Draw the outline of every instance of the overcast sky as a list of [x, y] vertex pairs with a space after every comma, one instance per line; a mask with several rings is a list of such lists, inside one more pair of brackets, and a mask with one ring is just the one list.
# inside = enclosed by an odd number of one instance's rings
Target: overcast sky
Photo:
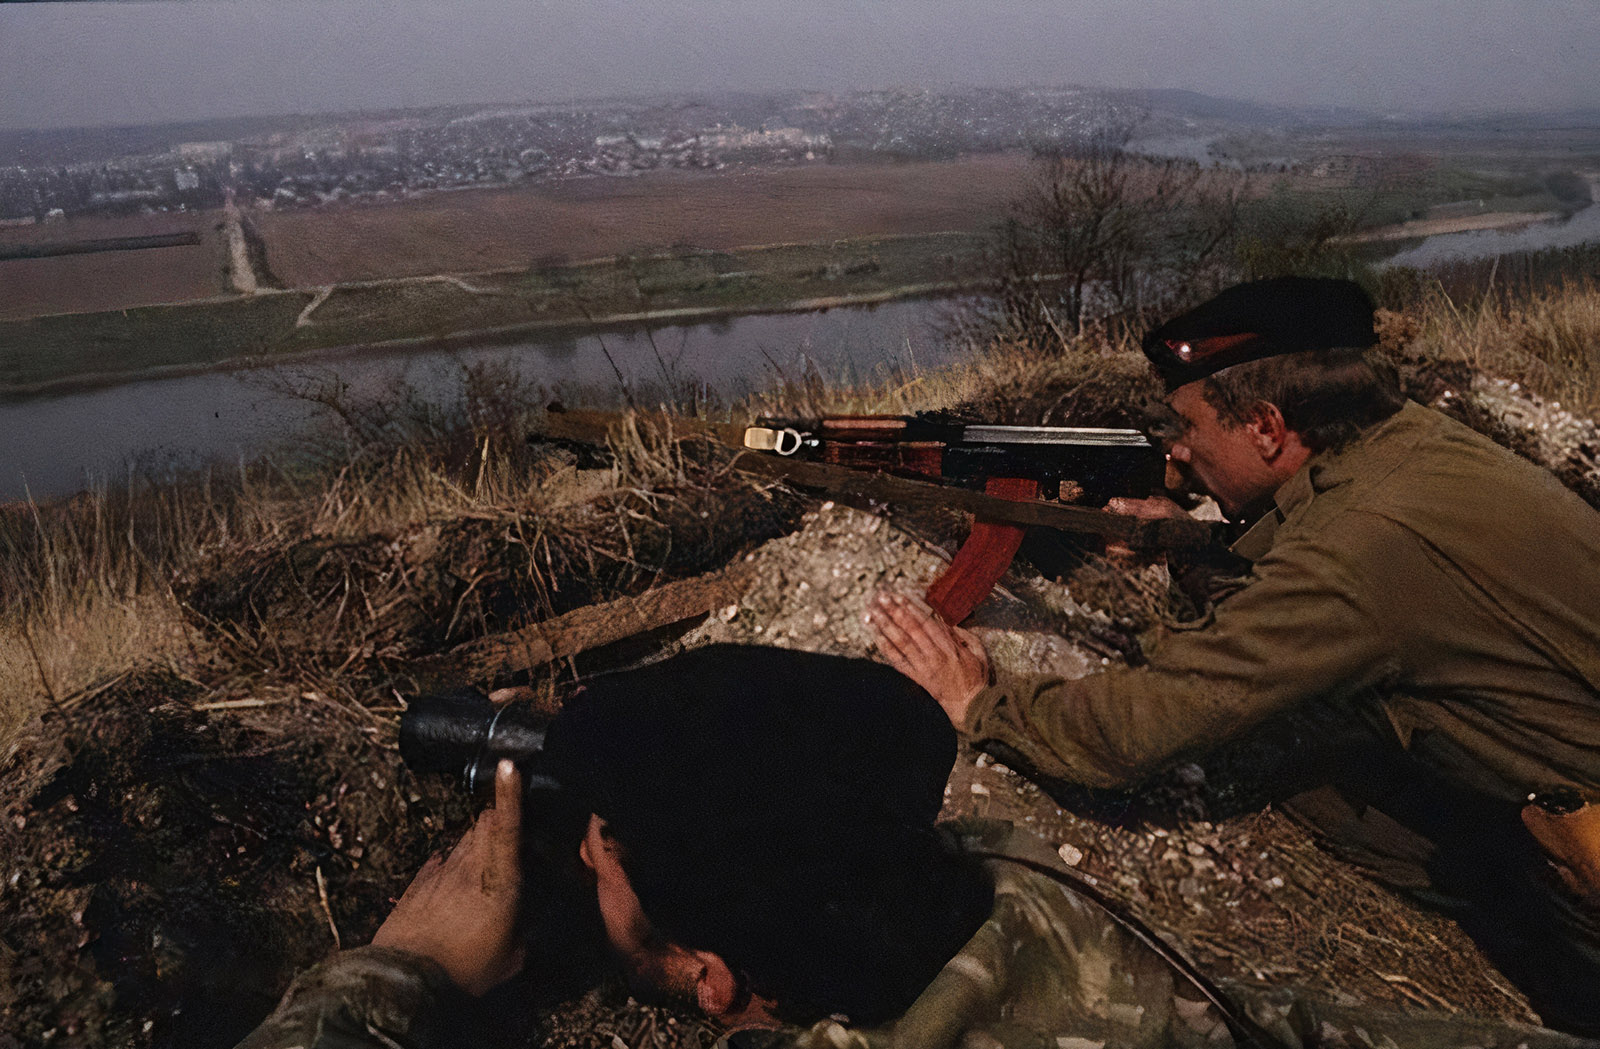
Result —
[[896, 85], [1070, 83], [1124, 87], [1169, 87], [1266, 102], [1346, 105], [1381, 111], [1525, 110], [1600, 106], [1600, 0], [862, 0], [175, 0], [165, 3], [0, 4], [0, 127], [126, 124], [247, 114], [276, 114], [460, 102], [532, 100], [723, 89], [884, 87]]

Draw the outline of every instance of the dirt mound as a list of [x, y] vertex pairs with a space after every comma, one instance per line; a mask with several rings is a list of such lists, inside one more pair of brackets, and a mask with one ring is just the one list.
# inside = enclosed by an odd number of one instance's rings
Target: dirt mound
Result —
[[334, 925], [347, 942], [364, 943], [423, 858], [445, 816], [426, 805], [398, 764], [387, 723], [316, 698], [213, 710], [190, 706], [199, 691], [192, 683], [152, 672], [121, 685], [62, 715], [53, 714], [23, 737], [5, 763], [0, 812], [0, 1026], [23, 1045], [226, 1045], [238, 1039], [272, 1007], [289, 973], [322, 957], [334, 945]]
[[[263, 1017], [294, 973], [342, 943], [364, 944], [428, 852], [458, 831], [469, 812], [445, 784], [415, 781], [398, 764], [390, 683], [404, 679], [409, 660], [466, 639], [720, 566], [772, 536], [754, 555], [759, 581], [686, 641], [732, 640], [863, 655], [869, 642], [860, 619], [867, 593], [882, 585], [921, 590], [948, 558], [960, 521], [865, 514], [824, 504], [801, 522], [801, 498], [736, 481], [713, 464], [687, 466], [680, 483], [659, 490], [619, 491], [541, 512], [486, 513], [360, 537], [305, 536], [270, 547], [224, 551], [179, 586], [198, 624], [199, 659], [177, 671], [144, 671], [32, 726], [0, 763], [0, 1044], [175, 1046], [230, 1044]], [[951, 778], [946, 813], [1009, 818], [1036, 830], [1082, 871], [1173, 935], [1216, 975], [1304, 983], [1371, 1001], [1529, 1019], [1527, 1007], [1450, 922], [1416, 909], [1320, 852], [1299, 829], [1271, 810], [1224, 819], [1199, 818], [1208, 774], [1183, 770], [1145, 807], [1190, 814], [1159, 828], [1126, 808], [1116, 817], [1062, 805], [988, 757], [965, 753]], [[998, 662], [1076, 676], [1117, 661], [1165, 579], [1108, 570], [1050, 583], [1021, 563], [975, 617]], [[1412, 375], [1413, 390], [1548, 466], [1600, 506], [1594, 428], [1505, 386], [1441, 369]], [[570, 1046], [708, 1045], [712, 1035], [688, 1018], [635, 1005], [613, 987], [527, 1019], [527, 1040]], [[350, 680], [337, 703], [309, 681]], [[1036, 422], [1039, 406], [1009, 416]]]
[[1403, 384], [1409, 397], [1449, 415], [1501, 445], [1548, 470], [1592, 506], [1600, 510], [1600, 424], [1577, 415], [1529, 391], [1516, 382], [1484, 375], [1463, 363], [1410, 358], [1401, 362]]
[[794, 527], [798, 501], [767, 493], [731, 475], [707, 471], [696, 483], [647, 491], [623, 490], [553, 512], [521, 511], [471, 516], [414, 526], [400, 533], [341, 537], [318, 536], [221, 555], [191, 573], [178, 590], [198, 626], [230, 653], [260, 664], [304, 663], [319, 669], [376, 669], [441, 650], [463, 641], [720, 566], [752, 545]]
[[[1510, 987], [1455, 925], [1376, 885], [1321, 850], [1286, 816], [1248, 804], [1260, 786], [1246, 780], [1278, 776], [1278, 762], [1263, 764], [1254, 750], [1235, 752], [1222, 764], [1181, 768], [1132, 798], [1079, 790], [1070, 809], [990, 757], [964, 750], [948, 785], [945, 817], [972, 815], [1016, 821], [1060, 848], [1063, 857], [1196, 957], [1210, 973], [1246, 980], [1289, 982], [1396, 1006], [1440, 1008], [1524, 1021], [1534, 1018], [1521, 995]], [[869, 635], [861, 620], [868, 595], [880, 588], [919, 592], [945, 563], [941, 548], [878, 517], [825, 503], [798, 533], [769, 542], [754, 555], [760, 583], [684, 640], [687, 645], [731, 641], [864, 656], [871, 652]], [[969, 621], [1001, 669], [1079, 677], [1121, 660], [1102, 640], [1119, 626], [1112, 611], [1075, 598], [1075, 582], [1049, 583], [1020, 566]], [[1201, 818], [1218, 807], [1237, 813], [1222, 822]]]
[[[5, 755], [0, 810], [0, 1047], [11, 1044], [174, 1046], [232, 1044], [265, 1016], [294, 974], [343, 944], [364, 944], [428, 853], [458, 834], [471, 812], [449, 783], [416, 780], [399, 765], [393, 683], [404, 682], [410, 659], [471, 637], [722, 565], [755, 542], [793, 526], [798, 500], [688, 462], [675, 485], [619, 490], [545, 511], [481, 514], [355, 538], [317, 536], [218, 554], [179, 583], [197, 630], [195, 658], [180, 669], [143, 671], [32, 724]], [[689, 1019], [643, 1010], [615, 988], [559, 1008], [516, 1009], [519, 1032], [542, 1032], [562, 1044], [611, 1046], [579, 1034], [580, 1030], [657, 1031], [697, 1046], [711, 1042]]]

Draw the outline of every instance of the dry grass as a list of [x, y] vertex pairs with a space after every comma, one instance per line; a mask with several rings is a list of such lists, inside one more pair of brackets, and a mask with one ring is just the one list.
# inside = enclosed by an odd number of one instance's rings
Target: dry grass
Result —
[[192, 655], [192, 638], [170, 593], [145, 593], [122, 599], [95, 598], [47, 615], [19, 617], [0, 625], [0, 743], [4, 743], [32, 714], [56, 704], [68, 707], [123, 677], [131, 667], [148, 662], [175, 663]]
[[1481, 372], [1517, 380], [1540, 395], [1557, 401], [1575, 413], [1593, 418], [1600, 413], [1600, 287], [1587, 279], [1519, 296], [1490, 295], [1474, 306], [1459, 306], [1441, 292], [1427, 293], [1413, 313], [1416, 334], [1410, 340], [1410, 349], [1430, 358], [1465, 361]]
[[[406, 389], [360, 404], [338, 390], [303, 391], [328, 408], [332, 432], [309, 435], [294, 470], [266, 461], [232, 474], [206, 473], [176, 484], [92, 491], [53, 504], [13, 504], [0, 510], [0, 740], [49, 704], [69, 705], [110, 678], [152, 661], [180, 666], [212, 683], [259, 672], [352, 699], [374, 683], [358, 677], [399, 635], [421, 633], [424, 620], [439, 619], [435, 645], [514, 615], [539, 615], [684, 566], [734, 541], [735, 519], [708, 539], [698, 503], [715, 501], [716, 467], [687, 459], [683, 446], [632, 424], [614, 436], [610, 468], [578, 470], [560, 450], [531, 448], [525, 438], [537, 417], [533, 393], [485, 372], [469, 372], [460, 403], [444, 414], [422, 404]], [[233, 618], [214, 619], [217, 606], [233, 611]]]
[[50, 702], [69, 704], [82, 692], [143, 662], [187, 659], [196, 640], [187, 631], [173, 581], [205, 559], [262, 544], [288, 543], [305, 536], [350, 536], [439, 516], [482, 511], [486, 506], [529, 505], [535, 484], [523, 456], [499, 453], [512, 442], [486, 425], [479, 434], [468, 427], [459, 448], [437, 440], [429, 453], [411, 452], [407, 439], [421, 435], [396, 426], [392, 454], [381, 454], [371, 429], [345, 448], [345, 460], [293, 474], [264, 463], [231, 475], [206, 473], [173, 485], [134, 484], [124, 489], [98, 489], [46, 505], [27, 503], [0, 507], [0, 739]]
[[[610, 471], [578, 471], [562, 456], [529, 448], [522, 438], [536, 418], [534, 393], [494, 373], [467, 373], [459, 404], [441, 413], [402, 389], [362, 404], [337, 389], [303, 391], [328, 409], [333, 429], [305, 442], [305, 463], [290, 470], [266, 462], [234, 474], [199, 476], [181, 484], [92, 492], [48, 506], [14, 505], [0, 510], [0, 733], [55, 699], [64, 702], [143, 661], [189, 661], [212, 640], [173, 593], [250, 558], [284, 560], [308, 545], [362, 544], [379, 552], [441, 522], [452, 522], [450, 555], [501, 558], [482, 585], [499, 582], [534, 614], [648, 580], [728, 547], [728, 536], [698, 536], [703, 552], [685, 553], [684, 507], [732, 499], [734, 482], [660, 435], [631, 426], [618, 434]], [[969, 349], [961, 363], [938, 371], [903, 370], [866, 382], [814, 372], [782, 378], [771, 390], [718, 413], [740, 420], [756, 416], [956, 409], [996, 421], [1114, 425], [1140, 421], [1141, 406], [1152, 391], [1143, 359], [1131, 339], [1094, 331], [1042, 348], [979, 341], [956, 327]], [[1398, 320], [1411, 350], [1510, 377], [1582, 414], [1600, 413], [1600, 287], [1586, 283], [1461, 308], [1436, 288]], [[391, 593], [380, 556], [342, 569], [361, 574], [361, 593]], [[460, 595], [444, 612], [456, 633], [488, 622]], [[713, 414], [714, 404], [679, 403], [686, 414]], [[400, 560], [421, 561], [427, 550], [413, 542]]]
[[[488, 548], [504, 563], [509, 549], [523, 579], [509, 582], [544, 606], [576, 599], [576, 594], [551, 595], [585, 572], [615, 583], [648, 576], [684, 553], [682, 535], [658, 527], [686, 497], [709, 498], [708, 486], [740, 484], [684, 457], [684, 451], [662, 435], [631, 425], [616, 435], [610, 471], [578, 471], [561, 457], [529, 449], [522, 437], [536, 420], [533, 393], [490, 373], [466, 373], [461, 404], [442, 414], [401, 389], [360, 404], [335, 387], [301, 392], [328, 409], [329, 431], [308, 436], [302, 449], [310, 464], [291, 471], [266, 462], [235, 473], [200, 475], [180, 484], [93, 491], [49, 505], [17, 504], [0, 511], [0, 734], [53, 701], [63, 702], [145, 661], [186, 661], [191, 646], [211, 657], [209, 632], [176, 597], [253, 558], [263, 563], [315, 544], [381, 549], [437, 522], [471, 522], [473, 558]], [[1058, 389], [1068, 398], [1110, 363], [1112, 375], [1137, 367], [1128, 356], [1082, 340], [1054, 355], [1028, 355], [1002, 346], [974, 353], [967, 364], [937, 372], [901, 372], [873, 384], [843, 383], [812, 372], [733, 409], [738, 418], [764, 413], [907, 412], [977, 403], [989, 415], [1015, 414], [1027, 391]], [[372, 558], [345, 566], [333, 603], [352, 591], [377, 603], [407, 596]], [[259, 636], [250, 643], [260, 661], [283, 656]], [[444, 612], [453, 624], [467, 615], [465, 598]], [[337, 621], [354, 638], [361, 627], [342, 613]], [[356, 616], [368, 629], [381, 615]], [[420, 559], [421, 545], [404, 553]]]
[[180, 551], [193, 549], [208, 529], [207, 491], [171, 490], [93, 491], [45, 508], [30, 503], [0, 508], [0, 739], [48, 702], [62, 703], [146, 658], [164, 658], [177, 654], [184, 642], [167, 575]]
[[1058, 330], [1055, 342], [1043, 348], [1004, 340], [986, 340], [953, 317], [948, 336], [964, 348], [956, 364], [934, 371], [901, 370], [875, 382], [834, 382], [815, 372], [799, 377], [784, 377], [769, 390], [745, 400], [734, 415], [812, 418], [828, 414], [867, 413], [904, 414], [924, 411], [955, 410], [993, 422], [1029, 425], [1118, 425], [1136, 420], [1156, 388], [1134, 338], [1093, 329], [1077, 336]]

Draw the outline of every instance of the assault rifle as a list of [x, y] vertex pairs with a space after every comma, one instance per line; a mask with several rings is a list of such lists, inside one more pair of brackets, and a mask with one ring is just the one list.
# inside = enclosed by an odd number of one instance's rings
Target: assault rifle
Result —
[[[911, 416], [839, 416], [808, 420], [765, 419], [747, 427], [660, 416], [656, 421], [668, 432], [700, 435], [747, 449], [732, 464], [737, 470], [824, 492], [842, 501], [959, 509], [974, 515], [974, 527], [946, 573], [929, 588], [928, 601], [948, 622], [959, 623], [989, 593], [1017, 552], [1027, 526], [1044, 526], [1144, 551], [1199, 549], [1212, 541], [1211, 527], [1194, 520], [1145, 520], [1100, 509], [1114, 495], [1141, 496], [1162, 492], [1164, 454], [1138, 430], [1071, 427], [1029, 427], [977, 424], [927, 414]], [[551, 411], [535, 440], [577, 445], [602, 443], [622, 416], [606, 412]]]
[[[1196, 521], [1145, 521], [1096, 509], [1115, 496], [1144, 496], [1163, 491], [1165, 456], [1140, 430], [974, 424], [927, 414], [911, 416], [840, 416], [809, 420], [762, 420], [743, 431], [745, 448], [774, 454], [789, 465], [760, 471], [784, 476], [796, 482], [890, 502], [935, 503], [971, 510], [975, 518], [973, 529], [946, 572], [929, 589], [926, 600], [950, 623], [960, 622], [986, 596], [1009, 565], [1024, 538], [1024, 525], [1045, 525], [1143, 549], [1195, 548], [1210, 541], [1210, 529]], [[860, 479], [859, 471], [876, 471], [875, 480]], [[944, 486], [928, 491], [927, 480]]]
[[744, 431], [744, 447], [855, 468], [875, 470], [982, 490], [994, 479], [1011, 478], [1036, 482], [1028, 497], [1061, 498], [1063, 485], [1068, 486], [1067, 501], [1103, 505], [1112, 496], [1157, 491], [1164, 476], [1165, 458], [1140, 431], [1132, 429], [990, 425], [949, 421], [934, 415], [908, 416], [834, 416], [812, 421], [762, 420]]

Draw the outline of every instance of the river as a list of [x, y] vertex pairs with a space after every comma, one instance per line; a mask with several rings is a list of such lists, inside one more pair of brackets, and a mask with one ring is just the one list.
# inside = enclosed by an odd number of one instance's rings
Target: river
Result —
[[545, 334], [519, 343], [439, 351], [334, 354], [306, 363], [158, 379], [0, 404], [0, 501], [53, 498], [96, 485], [125, 484], [130, 476], [166, 477], [176, 470], [251, 459], [279, 452], [328, 413], [295, 392], [342, 382], [352, 399], [380, 397], [404, 383], [429, 403], [444, 407], [459, 400], [468, 368], [496, 368], [569, 403], [621, 405], [619, 373], [641, 402], [650, 403], [668, 383], [677, 390], [702, 384], [724, 402], [783, 378], [800, 379], [811, 369], [831, 382], [931, 369], [949, 361], [937, 329], [948, 308], [946, 300], [914, 299], [816, 312], [734, 316], [711, 323], [594, 333]]
[[[733, 316], [715, 322], [596, 333], [548, 333], [517, 343], [450, 350], [334, 353], [305, 363], [152, 380], [0, 403], [0, 501], [63, 496], [92, 485], [123, 484], [130, 475], [165, 477], [176, 470], [252, 459], [279, 451], [329, 413], [294, 392], [341, 382], [353, 399], [376, 398], [404, 383], [426, 401], [442, 407], [458, 400], [468, 368], [495, 367], [570, 403], [620, 405], [623, 381], [647, 403], [667, 384], [679, 390], [698, 382], [725, 402], [782, 378], [799, 378], [811, 368], [831, 382], [868, 377], [894, 367], [910, 372], [938, 367], [949, 359], [937, 330], [948, 309], [945, 299], [907, 299], [871, 306], [813, 312]], [[1452, 260], [1600, 241], [1600, 205], [1591, 205], [1565, 220], [1534, 224], [1516, 231], [1483, 230], [1432, 236], [1386, 262], [1422, 267]]]
[[[1531, 223], [1520, 228], [1507, 230], [1487, 229], [1437, 235], [1426, 238], [1420, 243], [1387, 259], [1385, 264], [1410, 266], [1422, 269], [1441, 263], [1522, 252], [1575, 246], [1600, 240], [1600, 205], [1591, 204], [1567, 218]], [[1600, 183], [1591, 186], [1596, 198], [1600, 200]]]

